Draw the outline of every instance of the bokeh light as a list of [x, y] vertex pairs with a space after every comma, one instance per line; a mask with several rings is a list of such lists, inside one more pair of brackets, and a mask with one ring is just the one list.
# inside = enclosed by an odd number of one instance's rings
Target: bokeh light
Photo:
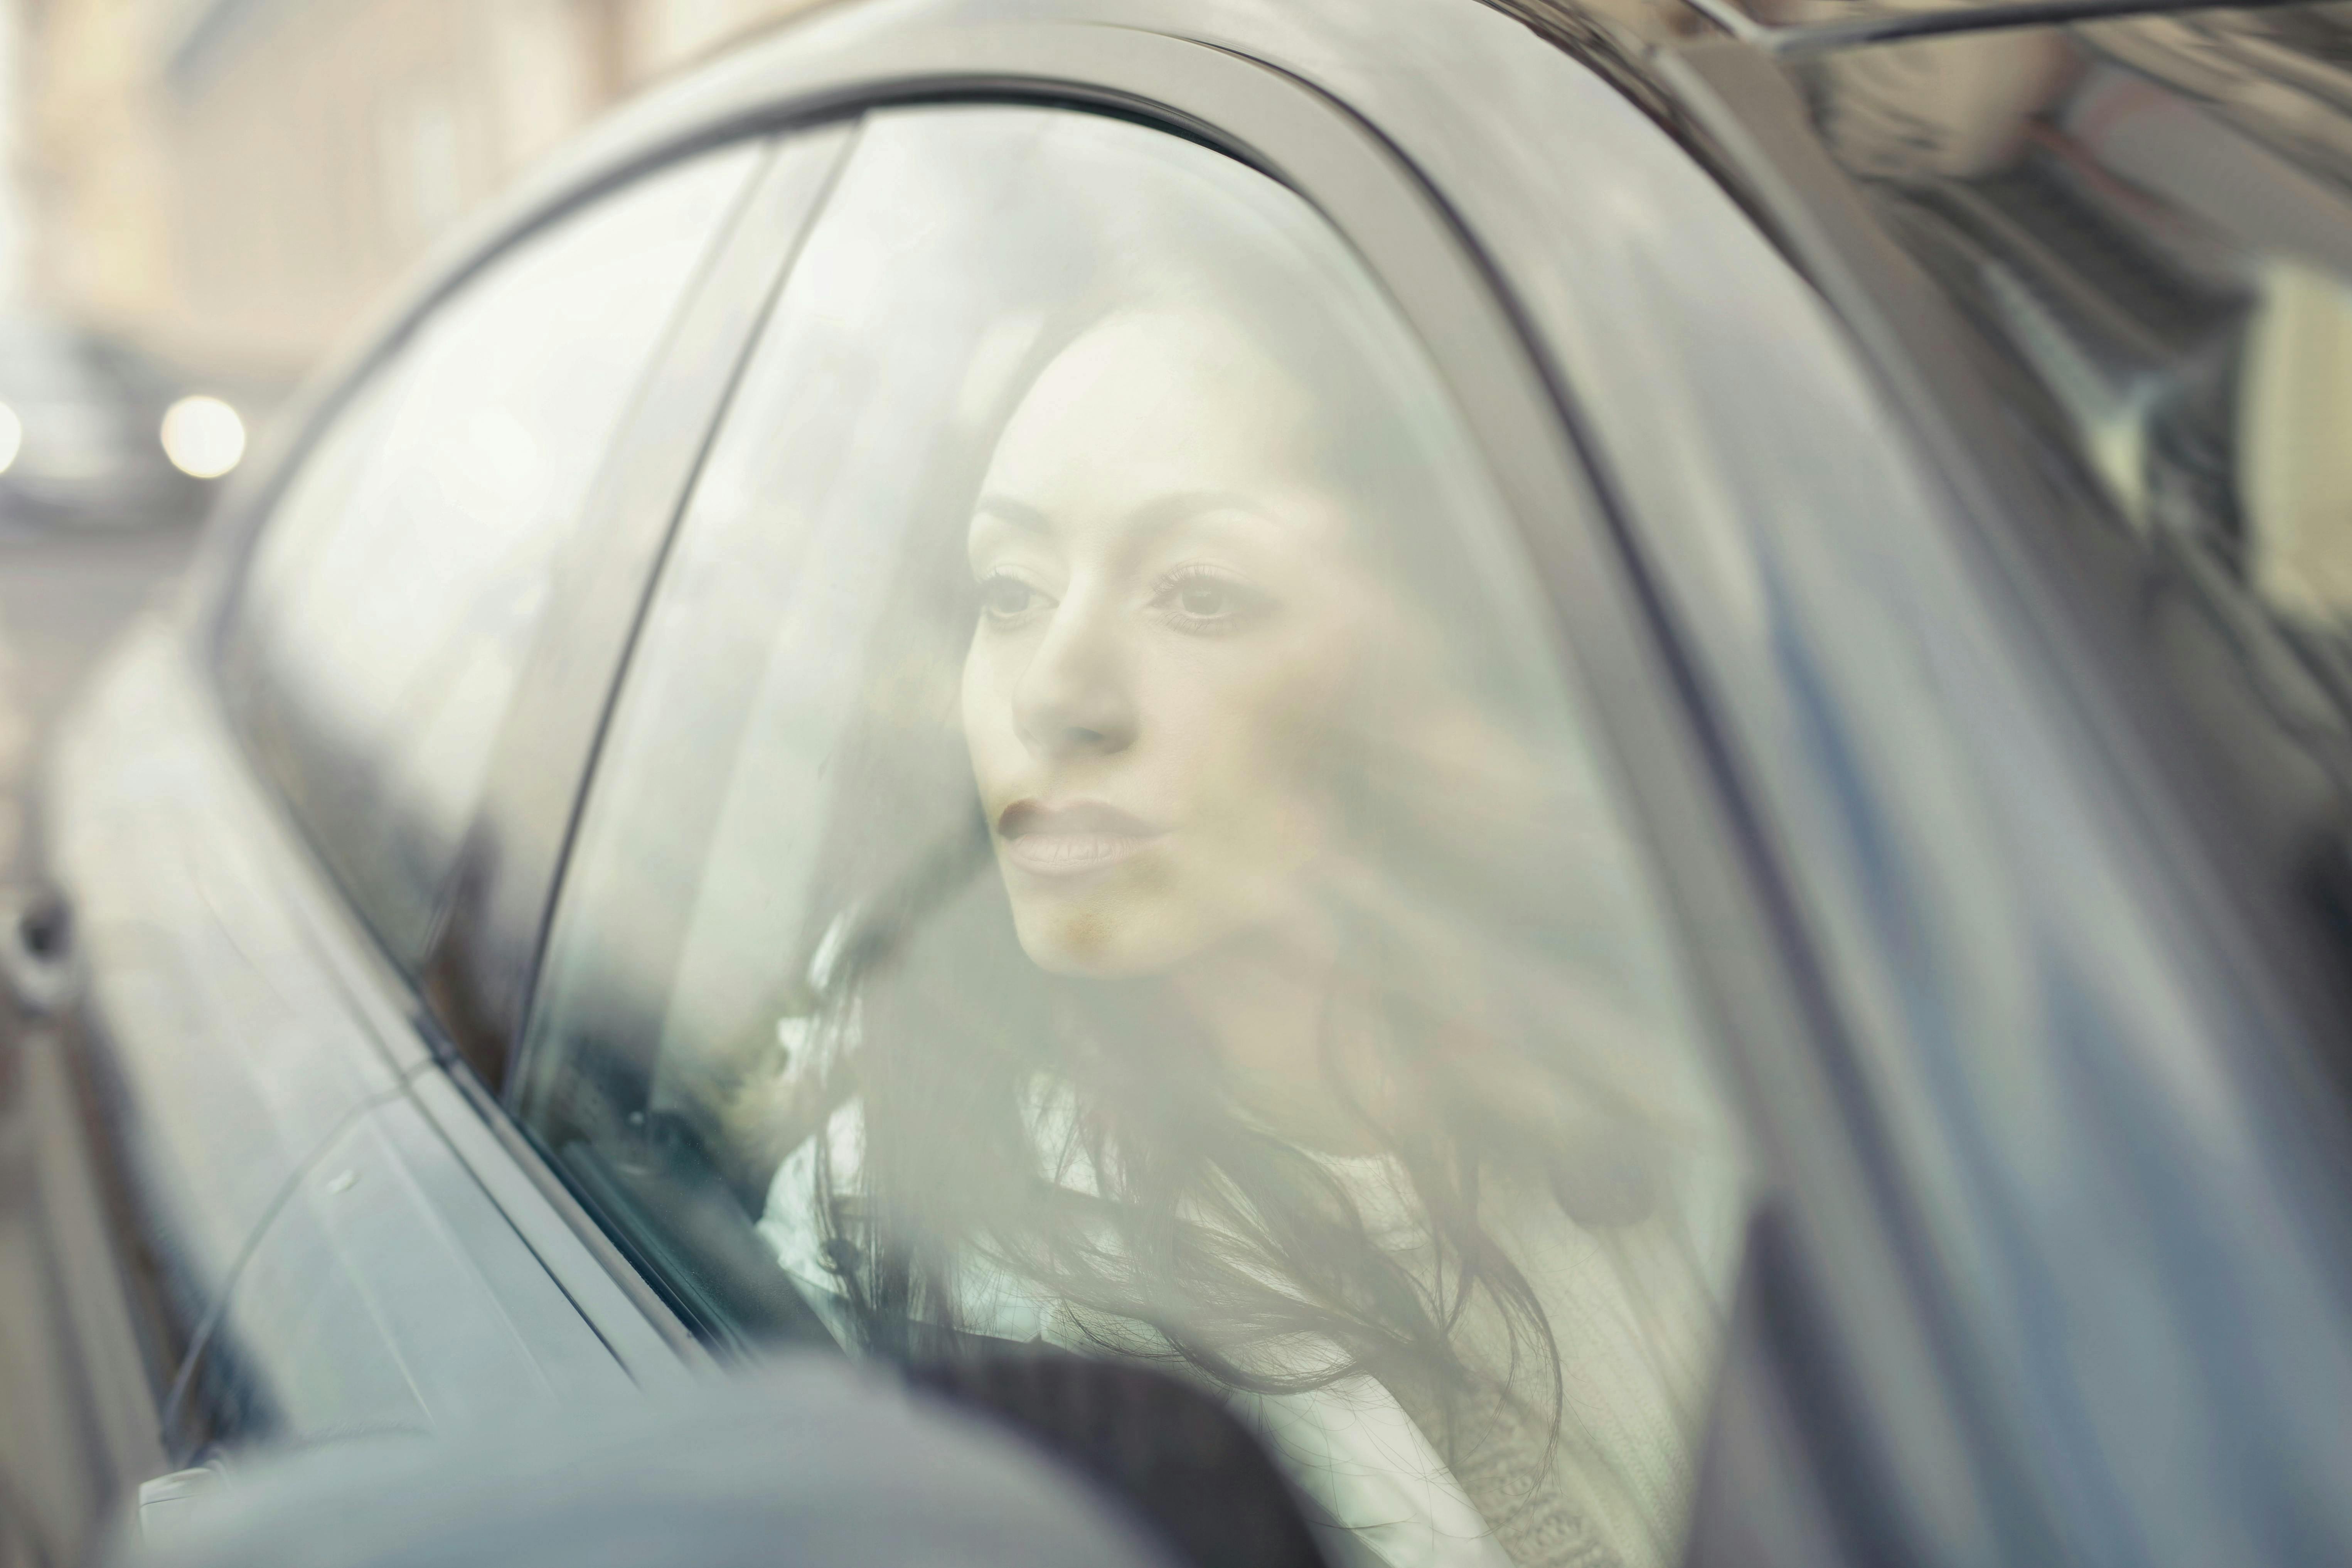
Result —
[[184, 472], [200, 479], [216, 478], [235, 468], [245, 453], [247, 437], [243, 420], [229, 405], [216, 397], [198, 395], [182, 398], [168, 408], [161, 426], [161, 440], [168, 458]]

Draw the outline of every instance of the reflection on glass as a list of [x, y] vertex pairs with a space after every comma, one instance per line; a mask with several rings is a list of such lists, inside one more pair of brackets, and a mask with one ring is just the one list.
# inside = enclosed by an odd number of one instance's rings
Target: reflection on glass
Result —
[[[436, 308], [343, 407], [289, 481], [257, 543], [228, 647], [227, 676], [249, 739], [379, 937], [404, 962], [422, 955], [446, 878], [478, 800], [505, 708], [546, 606], [554, 563], [583, 516], [591, 486], [696, 268], [757, 160], [757, 149], [740, 145], [707, 155], [621, 191], [515, 245]], [[242, 456], [243, 432], [232, 409], [208, 398], [176, 405], [163, 432], [174, 461], [192, 472], [224, 472]]]
[[842, 1342], [886, 1356], [947, 1356], [977, 1335], [1152, 1361], [1224, 1393], [1286, 1461], [1345, 1560], [1402, 1563], [1668, 1563], [1677, 1550], [1739, 1212], [1736, 1160], [1705, 1084], [1650, 903], [1474, 457], [1413, 345], [1351, 258], [1294, 197], [1204, 150], [1125, 124], [1028, 110], [910, 112], [870, 124], [782, 300], [682, 531], [606, 751], [536, 1012], [526, 1111], [613, 1224], [713, 1311], [757, 1292], [709, 1194]]
[[2226, 858], [2282, 890], [2340, 965], [2352, 793], [2352, 462], [2342, 433], [2352, 416], [2352, 153], [2341, 107], [2352, 99], [2339, 6], [2146, 16], [2074, 29], [2024, 28], [1833, 55], [1809, 68], [1824, 137], [1988, 352], [1982, 360], [2048, 504], [2039, 560], [2057, 576], [2061, 601], [2126, 643], [2121, 658], [2161, 706], [2158, 728], [2213, 787], [2199, 784], [2197, 816], [2227, 839]]

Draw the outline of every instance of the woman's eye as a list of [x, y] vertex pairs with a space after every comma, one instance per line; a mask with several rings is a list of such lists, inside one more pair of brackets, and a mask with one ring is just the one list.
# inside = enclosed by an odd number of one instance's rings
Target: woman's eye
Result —
[[978, 585], [982, 613], [992, 618], [1001, 620], [1017, 618], [1042, 602], [1042, 595], [1027, 583], [1007, 574], [998, 574], [985, 579]]
[[1234, 595], [1225, 584], [1209, 581], [1196, 581], [1179, 586], [1176, 597], [1177, 606], [1186, 614], [1207, 618], [1220, 616], [1230, 613], [1234, 607]]
[[1269, 605], [1264, 596], [1244, 584], [1215, 572], [1195, 569], [1176, 573], [1162, 581], [1154, 604], [1169, 620], [1182, 629], [1196, 631], [1227, 630], [1242, 625]]

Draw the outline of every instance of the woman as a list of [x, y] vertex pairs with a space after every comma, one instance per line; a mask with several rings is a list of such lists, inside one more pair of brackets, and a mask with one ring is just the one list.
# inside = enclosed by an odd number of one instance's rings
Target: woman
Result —
[[[1227, 1393], [1287, 1462], [1343, 1559], [1393, 1563], [1664, 1564], [1678, 1546], [1737, 1192], [1688, 1065], [1640, 1023], [1638, 965], [1575, 910], [1622, 909], [1636, 894], [1559, 707], [1475, 620], [1476, 567], [1435, 521], [1459, 500], [1352, 347], [1291, 282], [1164, 268], [1030, 351], [964, 521], [965, 608], [956, 701], [969, 833], [911, 867], [844, 849], [824, 936], [800, 968], [790, 1068], [745, 1109], [781, 1152], [761, 1226], [784, 1266], [845, 1337], [886, 1354], [942, 1353], [960, 1333], [1046, 1341], [1171, 1365]], [[845, 812], [925, 771], [880, 743], [845, 768]]]

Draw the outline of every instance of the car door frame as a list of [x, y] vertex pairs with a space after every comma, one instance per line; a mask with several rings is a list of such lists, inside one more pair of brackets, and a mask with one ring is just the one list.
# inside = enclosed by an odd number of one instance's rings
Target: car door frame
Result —
[[[1577, 411], [1494, 261], [1377, 122], [1411, 106], [1342, 102], [1267, 59], [1148, 31], [1046, 21], [923, 28], [801, 58], [782, 49], [683, 85], [677, 103], [710, 119], [782, 130], [842, 120], [877, 107], [1004, 100], [1120, 115], [1203, 142], [1300, 192], [1362, 256], [1428, 350], [1476, 437], [1539, 574], [1566, 653], [1587, 687], [1617, 768], [1641, 784], [1628, 793], [1711, 1023], [1742, 1047], [1728, 1071], [1769, 1113], [1757, 1133], [1760, 1165], [1780, 1171], [1788, 1141], [1848, 1120], [1836, 1064], [1819, 1048], [1842, 1032], [1813, 969], [1764, 829], [1743, 799], [1725, 738], [1711, 726], [1692, 668], [1679, 650]], [[427, 972], [439, 995], [466, 997], [468, 1058], [500, 1057], [521, 1040], [540, 952], [560, 889], [562, 862], [612, 697], [532, 688], [516, 704], [573, 700], [572, 749], [507, 760], [554, 773], [520, 788], [542, 802], [566, 805], [564, 831], [525, 861], [478, 844]], [[1817, 1239], [1782, 1226], [1769, 1249], [1771, 1281], [1762, 1325], [1734, 1338], [1811, 1380], [1803, 1439], [1829, 1447], [1803, 1461], [1820, 1495], [1868, 1493], [1874, 1459], [1847, 1395], [1858, 1375], [1812, 1318], [1798, 1258]], [[1928, 1363], [1895, 1249], [1866, 1239], [1885, 1226], [1860, 1152], [1814, 1150], [1812, 1169], [1842, 1161], [1843, 1205], [1809, 1217], [1801, 1229], [1843, 1228], [1847, 1278], [1860, 1273], [1906, 1326], [1891, 1335]], [[612, 613], [564, 662], [622, 671], [642, 604]], [[1882, 1517], [1862, 1529], [1881, 1541], [1896, 1529]], [[1948, 1431], [1958, 1420], [1943, 1410], [1926, 1423]], [[682, 1326], [682, 1302], [667, 1300], [671, 1323]]]

